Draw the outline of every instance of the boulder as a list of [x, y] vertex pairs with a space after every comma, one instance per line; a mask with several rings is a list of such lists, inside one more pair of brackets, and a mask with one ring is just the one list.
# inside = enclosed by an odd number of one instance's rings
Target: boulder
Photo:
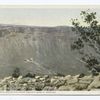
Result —
[[68, 80], [67, 81], [68, 85], [74, 84], [78, 82], [78, 78], [74, 77]]
[[94, 79], [88, 87], [88, 90], [91, 90], [93, 88], [97, 88], [95, 89], [100, 88], [100, 75], [99, 75], [95, 77], [94, 78]]
[[43, 77], [46, 79], [50, 78], [49, 77], [49, 75], [44, 75]]
[[23, 76], [19, 76], [17, 79], [19, 80], [17, 81], [22, 80]]
[[51, 85], [54, 86], [58, 87], [64, 85], [65, 84], [65, 80], [57, 79], [51, 79]]
[[40, 91], [43, 89], [45, 85], [43, 84], [45, 83], [40, 82], [36, 82], [35, 85], [35, 90]]
[[86, 90], [88, 86], [88, 84], [81, 83], [77, 83], [74, 85], [72, 86], [76, 89], [74, 90]]
[[70, 75], [66, 75], [64, 78], [67, 80], [71, 79], [73, 77]]
[[69, 85], [65, 86], [60, 86], [58, 89], [58, 91], [71, 91], [75, 90], [74, 87], [73, 87]]
[[54, 91], [58, 89], [55, 87], [49, 86], [45, 86], [43, 89], [43, 91]]
[[35, 76], [35, 79], [40, 79], [42, 77], [40, 76]]
[[90, 75], [88, 76], [84, 76], [83, 78], [79, 78], [79, 83], [84, 84], [89, 84], [93, 81], [93, 77]]

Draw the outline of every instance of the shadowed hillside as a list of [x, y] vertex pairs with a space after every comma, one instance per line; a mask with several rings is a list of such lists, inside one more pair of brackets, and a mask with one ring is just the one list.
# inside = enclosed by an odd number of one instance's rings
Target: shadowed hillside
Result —
[[76, 60], [77, 56], [77, 54], [73, 53], [70, 49], [70, 45], [74, 35], [70, 27], [61, 26], [55, 27], [37, 27], [27, 26], [9, 25], [0, 25], [0, 77], [11, 75], [13, 71], [16, 67], [20, 68], [21, 73], [24, 74], [30, 72], [37, 74], [54, 74], [58, 73], [63, 74], [71, 74], [73, 75], [81, 73], [87, 73], [87, 69], [78, 61]]

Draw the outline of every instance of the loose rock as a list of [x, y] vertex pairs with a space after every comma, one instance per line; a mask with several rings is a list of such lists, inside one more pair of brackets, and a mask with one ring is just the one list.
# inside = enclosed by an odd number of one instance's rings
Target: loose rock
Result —
[[85, 91], [83, 90], [87, 91], [91, 90], [91, 91], [95, 90], [97, 90], [95, 91], [100, 90], [100, 75], [94, 76], [91, 75], [79, 77], [79, 75], [71, 76], [72, 75], [60, 76], [47, 76], [49, 75], [39, 76], [40, 75], [36, 76], [35, 74], [35, 77], [26, 77], [20, 76], [17, 78], [11, 76], [7, 77], [3, 78], [5, 79], [0, 79], [0, 91]]

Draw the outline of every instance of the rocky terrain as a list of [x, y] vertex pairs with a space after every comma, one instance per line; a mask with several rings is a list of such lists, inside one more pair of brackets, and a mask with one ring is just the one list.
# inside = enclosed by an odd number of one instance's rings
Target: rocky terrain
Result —
[[95, 91], [100, 90], [100, 74], [96, 76], [87, 75], [89, 76], [77, 75], [73, 76], [69, 75], [63, 76], [51, 76], [47, 75], [39, 76], [36, 75], [31, 77], [26, 77], [20, 76], [17, 78], [15, 78], [11, 76], [1, 79], [0, 80], [0, 90], [3, 91]]

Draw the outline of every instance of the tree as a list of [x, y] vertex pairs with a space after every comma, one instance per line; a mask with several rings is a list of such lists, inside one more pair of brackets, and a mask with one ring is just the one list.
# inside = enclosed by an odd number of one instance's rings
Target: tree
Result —
[[[86, 10], [88, 11], [81, 11], [80, 16], [81, 16], [81, 20], [79, 19], [72, 19], [72, 25], [73, 25], [72, 29], [77, 36], [77, 37], [73, 42], [71, 46], [71, 49], [77, 51], [78, 51], [78, 52], [81, 56], [79, 60], [84, 63], [84, 64], [88, 69], [92, 71], [93, 74], [93, 72], [97, 73], [95, 72], [100, 72], [100, 26], [99, 21], [98, 21], [96, 16], [96, 12], [90, 12], [90, 10]], [[88, 52], [84, 49], [89, 48], [89, 50], [91, 50], [94, 52]]]

